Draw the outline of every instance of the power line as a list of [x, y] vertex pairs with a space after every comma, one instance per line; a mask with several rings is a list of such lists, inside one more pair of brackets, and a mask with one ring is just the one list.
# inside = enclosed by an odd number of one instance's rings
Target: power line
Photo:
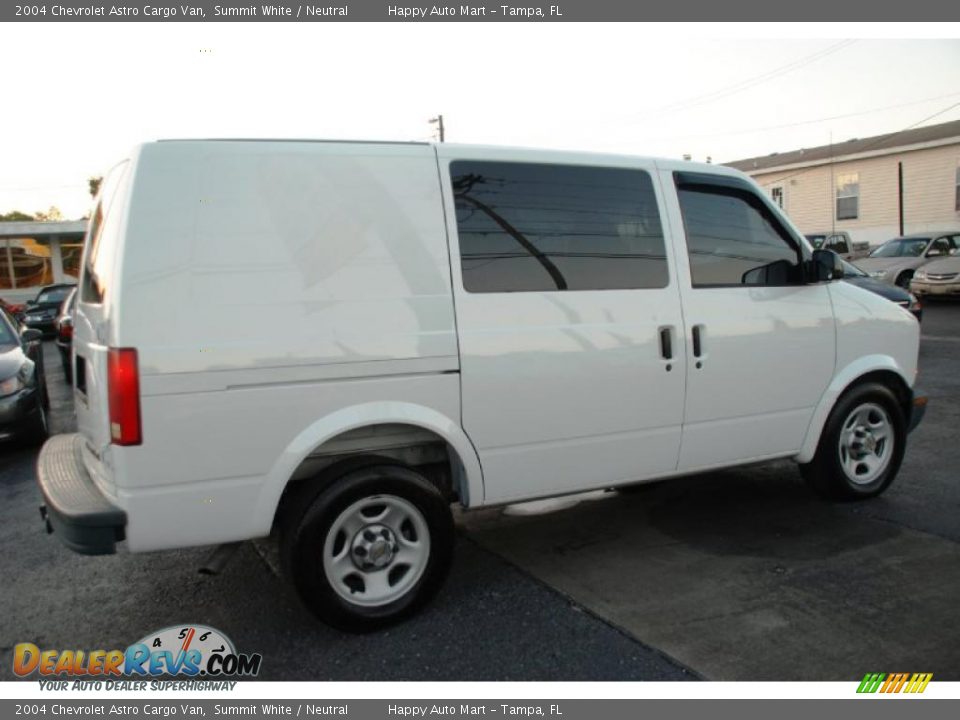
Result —
[[810, 64], [852, 45], [857, 40], [847, 39], [816, 52], [766, 72], [712, 92], [679, 101], [655, 111], [653, 116], [665, 114], [687, 109], [719, 100], [749, 89]]
[[86, 183], [77, 183], [75, 184], [56, 185], [25, 187], [0, 187], [0, 192], [21, 192], [45, 190], [77, 188], [82, 187], [86, 188]]
[[942, 99], [960, 96], [960, 92], [956, 92], [894, 105], [883, 106], [856, 112], [769, 126], [715, 133], [707, 133], [651, 139], [658, 142], [704, 138], [722, 137], [783, 129], [860, 116], [893, 109], [913, 106]]

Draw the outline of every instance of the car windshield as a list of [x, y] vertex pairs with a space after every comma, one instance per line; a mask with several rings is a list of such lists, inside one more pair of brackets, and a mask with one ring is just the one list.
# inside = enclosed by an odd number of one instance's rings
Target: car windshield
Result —
[[908, 238], [889, 241], [872, 252], [869, 257], [873, 258], [896, 257], [920, 257], [930, 240], [930, 238]]
[[844, 270], [844, 277], [866, 277], [869, 275], [851, 263], [842, 260], [841, 262]]
[[72, 290], [72, 287], [61, 287], [42, 291], [38, 296], [36, 302], [39, 304], [58, 303], [62, 303]]

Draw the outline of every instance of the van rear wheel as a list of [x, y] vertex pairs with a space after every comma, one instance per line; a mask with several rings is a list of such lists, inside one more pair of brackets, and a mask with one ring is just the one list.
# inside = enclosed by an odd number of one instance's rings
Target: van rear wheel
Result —
[[886, 386], [876, 383], [868, 383], [853, 388], [843, 395], [831, 413], [822, 433], [816, 454], [811, 462], [800, 466], [805, 480], [820, 495], [831, 499], [854, 500], [874, 497], [885, 491], [893, 481], [901, 464], [905, 449], [906, 425], [903, 413], [893, 392]]
[[357, 632], [371, 631], [401, 620], [416, 611], [437, 592], [450, 566], [455, 532], [450, 507], [439, 490], [415, 470], [397, 465], [374, 465], [351, 470], [325, 484], [298, 512], [289, 513], [282, 529], [281, 552], [284, 567], [305, 605], [325, 622], [340, 629]]

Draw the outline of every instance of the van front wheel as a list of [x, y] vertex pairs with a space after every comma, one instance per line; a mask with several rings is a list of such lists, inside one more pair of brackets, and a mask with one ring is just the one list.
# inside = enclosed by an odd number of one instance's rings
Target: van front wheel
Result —
[[374, 465], [350, 471], [329, 483], [302, 512], [290, 517], [292, 527], [284, 527], [281, 542], [282, 561], [303, 602], [324, 622], [341, 629], [360, 632], [374, 630], [393, 623], [415, 612], [437, 592], [449, 568], [455, 534], [450, 508], [440, 491], [420, 474], [404, 466]]
[[874, 497], [882, 493], [893, 481], [901, 464], [905, 448], [906, 426], [902, 410], [893, 392], [885, 386], [874, 382], [854, 387], [841, 397], [828, 419], [821, 437], [816, 454], [811, 462], [801, 466], [801, 471], [806, 481], [819, 494], [830, 499], [853, 500]]

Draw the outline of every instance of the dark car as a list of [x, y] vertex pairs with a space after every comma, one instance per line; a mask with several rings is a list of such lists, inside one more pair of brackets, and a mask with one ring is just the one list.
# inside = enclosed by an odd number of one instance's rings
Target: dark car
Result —
[[45, 381], [42, 350], [42, 334], [37, 329], [26, 329], [19, 335], [9, 315], [4, 311], [0, 311], [0, 441], [17, 438], [40, 444], [47, 436], [47, 411], [49, 404]]
[[61, 305], [59, 312], [55, 320], [56, 342], [61, 358], [63, 369], [68, 383], [72, 382], [71, 354], [73, 331], [73, 317], [78, 289], [74, 287]]
[[56, 284], [42, 288], [35, 299], [27, 302], [23, 323], [29, 328], [39, 329], [46, 335], [53, 335], [55, 331], [55, 320], [63, 302], [76, 286], [75, 284]]
[[846, 261], [842, 261], [844, 269], [844, 280], [886, 298], [910, 311], [918, 320], [922, 321], [922, 306], [919, 300], [912, 294], [906, 290], [896, 285], [890, 284], [874, 278], [862, 270]]

